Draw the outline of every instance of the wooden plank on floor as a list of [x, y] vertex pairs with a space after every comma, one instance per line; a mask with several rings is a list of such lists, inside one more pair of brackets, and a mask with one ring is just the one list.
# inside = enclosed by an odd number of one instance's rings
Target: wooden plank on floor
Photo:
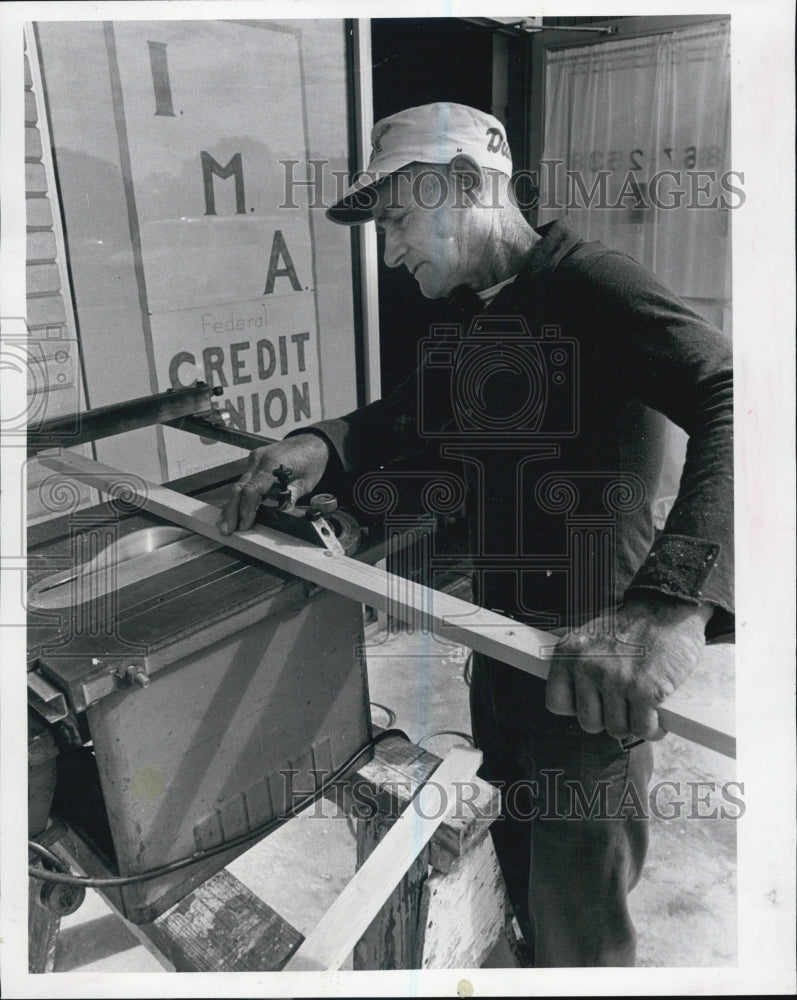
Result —
[[151, 923], [138, 925], [139, 936], [143, 934], [174, 967], [175, 971], [206, 972], [279, 971], [303, 940], [301, 934], [225, 869], [214, 875], [174, 907]]
[[[145, 509], [232, 548], [367, 605], [385, 610], [394, 616], [476, 650], [540, 678], [546, 679], [554, 641], [550, 634], [512, 620], [445, 593], [409, 581], [352, 558], [333, 554], [322, 548], [260, 525], [249, 531], [223, 536], [215, 529], [219, 508], [68, 451], [39, 454], [39, 463], [107, 493], [138, 498]], [[689, 699], [689, 683], [659, 707], [659, 718], [664, 729], [729, 756], [735, 756], [735, 718], [715, 703], [693, 705]]]
[[[300, 933], [226, 869], [222, 869], [153, 921], [138, 924], [128, 920], [105, 889], [100, 893], [126, 928], [168, 971], [196, 972], [279, 971], [304, 939]], [[71, 866], [86, 875], [78, 845], [82, 842], [69, 827], [52, 849]]]
[[481, 762], [481, 752], [466, 748], [454, 748], [448, 754], [430, 780], [422, 787], [409, 807], [404, 811], [285, 966], [285, 971], [311, 971], [338, 970], [400, 881], [429, 841], [447, 812], [455, 807], [458, 783], [472, 779]]

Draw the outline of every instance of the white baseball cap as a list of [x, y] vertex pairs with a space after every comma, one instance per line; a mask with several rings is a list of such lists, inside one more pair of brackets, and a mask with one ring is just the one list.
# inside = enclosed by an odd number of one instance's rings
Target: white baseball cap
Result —
[[433, 103], [407, 109], [382, 119], [375, 124], [371, 134], [372, 150], [368, 167], [336, 203], [327, 210], [326, 217], [339, 224], [354, 225], [370, 220], [375, 203], [373, 184], [413, 162], [447, 164], [458, 154], [469, 155], [479, 166], [496, 169], [511, 177], [512, 161], [504, 127], [496, 117], [468, 106], [454, 103]]

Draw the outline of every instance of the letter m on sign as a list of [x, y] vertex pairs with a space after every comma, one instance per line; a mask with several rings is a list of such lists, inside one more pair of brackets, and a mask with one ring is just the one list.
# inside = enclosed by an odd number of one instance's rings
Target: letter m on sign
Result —
[[243, 171], [241, 154], [236, 152], [225, 166], [221, 166], [208, 152], [201, 151], [201, 157], [206, 215], [216, 215], [215, 200], [213, 181], [214, 175], [224, 180], [234, 175], [235, 180], [236, 214], [245, 214], [245, 203]]

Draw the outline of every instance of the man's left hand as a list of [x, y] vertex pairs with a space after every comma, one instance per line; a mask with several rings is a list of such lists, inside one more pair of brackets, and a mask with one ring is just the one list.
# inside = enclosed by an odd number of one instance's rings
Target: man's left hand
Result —
[[714, 609], [710, 604], [692, 604], [662, 595], [652, 594], [627, 600], [612, 613], [606, 613], [565, 635], [555, 649], [546, 688], [546, 707], [556, 715], [576, 715], [582, 728], [589, 733], [607, 732], [618, 740], [633, 736], [651, 740], [660, 739], [665, 733], [659, 724], [657, 707], [688, 678], [699, 661], [705, 643], [703, 630]]

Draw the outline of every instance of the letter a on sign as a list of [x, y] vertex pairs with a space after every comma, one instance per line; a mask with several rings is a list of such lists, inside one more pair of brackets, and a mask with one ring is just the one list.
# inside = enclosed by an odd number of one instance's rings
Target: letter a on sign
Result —
[[[281, 230], [276, 230], [273, 238], [266, 284], [263, 294], [273, 294], [276, 277], [287, 276], [291, 282], [294, 292], [302, 290], [297, 274]], [[284, 267], [277, 267], [281, 258], [284, 262]]]

